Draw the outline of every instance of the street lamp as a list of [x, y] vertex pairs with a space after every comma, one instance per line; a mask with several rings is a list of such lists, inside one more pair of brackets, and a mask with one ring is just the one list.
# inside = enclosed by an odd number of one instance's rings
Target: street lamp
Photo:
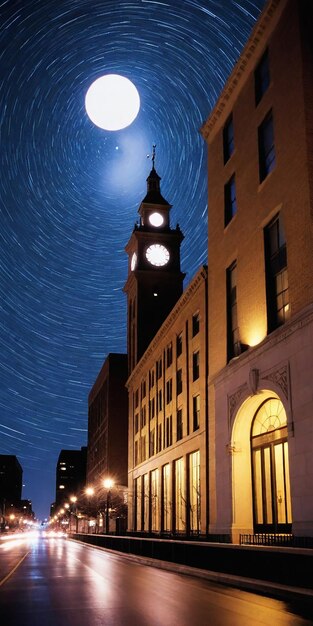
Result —
[[107, 489], [106, 508], [106, 534], [108, 534], [109, 530], [109, 511], [111, 496], [111, 488], [113, 487], [114, 483], [112, 479], [108, 478], [103, 481], [103, 486]]
[[[70, 497], [70, 502], [72, 503], [73, 513], [75, 517], [75, 531], [77, 534], [78, 530], [78, 520], [76, 503], [77, 501], [77, 497], [73, 495], [73, 496]], [[71, 512], [72, 514], [72, 509]], [[71, 516], [70, 519], [71, 521]], [[70, 525], [71, 527], [71, 524]]]
[[89, 524], [90, 506], [90, 500], [92, 496], [93, 496], [95, 491], [93, 487], [90, 486], [85, 489], [85, 494], [87, 495], [88, 501], [87, 520], [87, 532], [89, 535]]

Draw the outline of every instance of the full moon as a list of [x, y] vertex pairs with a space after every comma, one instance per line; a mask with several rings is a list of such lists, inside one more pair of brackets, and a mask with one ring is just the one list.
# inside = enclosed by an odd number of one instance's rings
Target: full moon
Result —
[[85, 98], [85, 105], [86, 111], [91, 121], [97, 126], [105, 130], [114, 131], [122, 129], [130, 125], [136, 118], [140, 108], [140, 98], [137, 90], [135, 86], [130, 80], [123, 76], [115, 74], [108, 74], [99, 78], [92, 83], [87, 92]]

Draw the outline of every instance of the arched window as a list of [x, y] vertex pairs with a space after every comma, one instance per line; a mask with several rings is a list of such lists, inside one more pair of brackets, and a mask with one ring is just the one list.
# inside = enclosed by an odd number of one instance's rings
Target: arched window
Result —
[[288, 448], [287, 417], [282, 402], [276, 398], [270, 398], [261, 405], [256, 413], [252, 423], [251, 436], [254, 516], [254, 527], [256, 532], [290, 532], [292, 519], [291, 512]]

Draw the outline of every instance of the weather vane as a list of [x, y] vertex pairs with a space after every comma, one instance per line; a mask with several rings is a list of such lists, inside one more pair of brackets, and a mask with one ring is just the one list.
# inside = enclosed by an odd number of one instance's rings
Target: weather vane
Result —
[[[153, 144], [152, 149], [152, 155], [151, 159], [152, 161], [152, 166], [154, 170], [155, 159], [156, 145], [157, 144]], [[148, 153], [147, 158], [150, 158], [150, 156]]]

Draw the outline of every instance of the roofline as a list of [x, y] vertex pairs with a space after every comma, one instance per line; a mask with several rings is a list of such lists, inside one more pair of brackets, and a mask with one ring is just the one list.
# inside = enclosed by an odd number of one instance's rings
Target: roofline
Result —
[[272, 33], [288, 1], [289, 0], [267, 0], [265, 6], [256, 22], [251, 34], [240, 55], [214, 107], [209, 116], [200, 129], [200, 133], [204, 140], [208, 141], [221, 117], [226, 119], [230, 113], [237, 96], [248, 76], [250, 71], [254, 69], [256, 62], [263, 52], [264, 44]]

